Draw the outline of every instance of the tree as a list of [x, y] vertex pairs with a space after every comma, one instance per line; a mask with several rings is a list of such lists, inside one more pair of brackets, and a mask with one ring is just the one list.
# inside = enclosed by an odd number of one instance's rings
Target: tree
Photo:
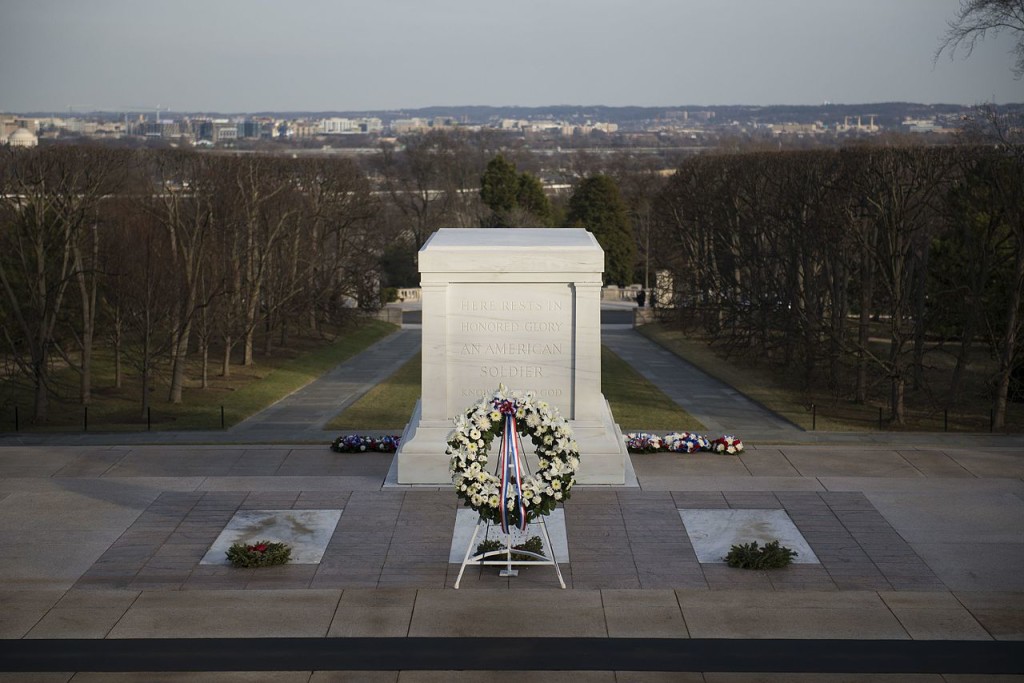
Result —
[[955, 55], [956, 50], [961, 46], [969, 57], [978, 42], [991, 33], [994, 37], [1005, 30], [1017, 35], [1017, 41], [1012, 51], [1014, 58], [1013, 71], [1018, 78], [1024, 77], [1024, 0], [961, 0], [956, 17], [948, 22], [949, 27], [934, 57], [936, 61], [942, 53], [948, 50], [951, 58]]
[[526, 221], [530, 217], [537, 219], [542, 226], [550, 226], [552, 219], [552, 208], [539, 179], [526, 171], [519, 175], [516, 202], [518, 208], [527, 215]]
[[172, 316], [170, 351], [172, 363], [169, 402], [181, 404], [185, 375], [185, 368], [195, 314], [200, 303], [199, 289], [209, 236], [215, 222], [213, 202], [218, 166], [215, 158], [190, 152], [170, 152], [161, 150], [148, 154], [151, 184], [144, 188], [140, 201], [168, 233], [168, 257], [179, 277], [176, 286], [179, 304]]
[[508, 214], [516, 206], [519, 189], [519, 180], [515, 165], [507, 160], [502, 154], [498, 154], [488, 164], [486, 169], [481, 178], [480, 198], [498, 217]]
[[535, 225], [546, 226], [550, 225], [551, 207], [539, 179], [527, 172], [518, 173], [515, 164], [507, 160], [502, 154], [498, 154], [489, 162], [481, 180], [480, 197], [484, 204], [491, 209], [492, 213], [484, 222], [491, 227], [531, 227]]
[[592, 231], [605, 253], [605, 282], [626, 285], [632, 280], [636, 256], [636, 248], [626, 206], [622, 199], [617, 184], [607, 175], [594, 175], [583, 180], [576, 189], [569, 201], [568, 223], [572, 227], [581, 227]]
[[[51, 353], [56, 350], [80, 376], [82, 403], [89, 402], [93, 323], [95, 314], [94, 241], [91, 237], [98, 204], [107, 192], [122, 165], [116, 153], [89, 148], [60, 146], [28, 150], [8, 148], [0, 151], [0, 300], [5, 311], [3, 333], [19, 369], [31, 379], [34, 391], [34, 418], [39, 422], [47, 419]], [[57, 331], [68, 304], [65, 294], [73, 281], [79, 287], [81, 327], [72, 329], [82, 353], [77, 365], [63, 349]]]
[[382, 145], [378, 162], [384, 188], [392, 200], [392, 204], [401, 213], [416, 249], [420, 248], [437, 229], [444, 226], [469, 227], [475, 222], [475, 205], [470, 212], [469, 199], [475, 204], [475, 197], [463, 190], [472, 186], [480, 171], [470, 157], [470, 150], [464, 135], [436, 130], [421, 136], [412, 136], [403, 140], [405, 149], [401, 151], [391, 145]]

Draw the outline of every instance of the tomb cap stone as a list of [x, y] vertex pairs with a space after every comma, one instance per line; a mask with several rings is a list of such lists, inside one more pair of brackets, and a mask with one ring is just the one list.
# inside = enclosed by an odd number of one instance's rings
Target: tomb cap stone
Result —
[[594, 236], [586, 230], [577, 228], [443, 228], [434, 233], [419, 251], [419, 273], [531, 272], [602, 273], [604, 269], [604, 253]]

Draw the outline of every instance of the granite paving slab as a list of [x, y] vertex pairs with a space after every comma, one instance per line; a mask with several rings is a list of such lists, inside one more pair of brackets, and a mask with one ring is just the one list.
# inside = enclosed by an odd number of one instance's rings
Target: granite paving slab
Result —
[[[461, 564], [479, 520], [479, 515], [471, 509], [458, 509], [448, 557], [449, 563]], [[554, 557], [559, 564], [569, 563], [569, 548], [566, 533], [564, 509], [557, 509], [545, 517], [545, 525], [554, 550]], [[489, 524], [478, 534], [475, 543], [476, 545], [485, 540], [496, 540], [503, 544], [507, 543], [508, 535], [502, 533], [499, 525]], [[514, 530], [513, 537], [513, 545], [535, 536], [540, 537], [543, 543], [544, 536], [539, 523], [529, 523], [525, 532]], [[550, 549], [545, 545], [544, 555], [551, 557]]]
[[872, 503], [900, 535], [911, 543], [1001, 543], [1024, 544], [1024, 500], [1011, 493], [981, 493], [946, 491], [944, 492], [918, 493], [907, 492], [895, 493], [871, 492], [868, 496]]
[[114, 590], [82, 591], [70, 590], [66, 593], [40, 620], [25, 637], [30, 638], [104, 638], [140, 595], [139, 591]]
[[684, 509], [679, 512], [698, 559], [702, 563], [723, 563], [732, 546], [757, 542], [763, 545], [775, 541], [797, 553], [792, 562], [798, 564], [819, 564], [818, 560], [813, 551], [785, 511], [780, 509]]
[[877, 594], [866, 592], [803, 591], [768, 592], [754, 590], [706, 591], [676, 590], [691, 638], [859, 638], [904, 639], [911, 637]]
[[410, 624], [417, 594], [417, 590], [402, 588], [366, 589], [345, 589], [328, 633], [328, 637], [403, 637], [409, 634]]
[[236, 543], [251, 544], [263, 540], [288, 544], [291, 549], [290, 564], [319, 564], [342, 514], [342, 510], [287, 510], [243, 510], [236, 512], [199, 563], [204, 565], [229, 564], [225, 553]]
[[422, 589], [418, 593], [409, 631], [409, 636], [484, 637], [507, 637], [516, 624], [528, 624], [531, 636], [548, 637], [604, 637], [608, 635], [599, 591], [565, 591], [557, 589], [539, 589], [521, 592], [487, 589], [461, 591]]
[[996, 640], [1024, 640], [1024, 592], [966, 591], [958, 591], [953, 594], [957, 599], [987, 631]]
[[950, 590], [959, 591], [1024, 591], [1024, 573], [1020, 570], [1024, 565], [1024, 544], [970, 543], [912, 543], [911, 547]]
[[341, 590], [274, 590], [216, 591], [146, 591], [136, 600], [109, 633], [109, 638], [284, 637], [314, 637], [326, 635], [341, 597]]
[[15, 639], [24, 637], [34, 626], [62, 597], [63, 589], [34, 589], [25, 587], [13, 588], [5, 584], [0, 587], [0, 638]]
[[608, 636], [613, 637], [688, 638], [689, 634], [675, 593], [671, 590], [623, 590], [610, 589], [601, 591]]
[[904, 591], [902, 592], [880, 592], [879, 596], [896, 616], [912, 638], [919, 640], [992, 640], [991, 636], [951, 592], [924, 592]]

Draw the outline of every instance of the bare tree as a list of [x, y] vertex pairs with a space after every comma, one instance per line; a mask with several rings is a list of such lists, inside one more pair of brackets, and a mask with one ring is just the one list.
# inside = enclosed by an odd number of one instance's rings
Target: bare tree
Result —
[[1016, 35], [1016, 43], [1012, 51], [1014, 58], [1013, 71], [1017, 78], [1024, 78], [1024, 0], [961, 0], [957, 14], [953, 19], [947, 22], [949, 27], [933, 58], [936, 62], [943, 52], [948, 51], [952, 59], [958, 48], [963, 48], [969, 57], [979, 40], [984, 40], [988, 34], [995, 36], [1005, 31]]
[[[94, 264], [81, 250], [92, 241], [83, 237], [83, 231], [93, 223], [98, 202], [110, 190], [109, 181], [117, 167], [115, 155], [107, 151], [78, 147], [54, 147], [29, 150], [6, 148], [0, 152], [0, 283], [6, 318], [12, 323], [3, 327], [3, 334], [19, 367], [31, 380], [34, 390], [34, 416], [39, 422], [47, 419], [50, 355], [58, 351], [81, 376], [80, 398], [87, 403], [91, 392], [92, 327], [95, 316], [95, 283], [85, 270]], [[77, 338], [82, 354], [77, 365], [64, 350], [58, 337], [58, 326], [65, 311], [67, 287], [74, 282], [79, 283], [85, 334]]]
[[161, 150], [150, 154], [148, 158], [151, 184], [142, 189], [141, 202], [168, 232], [168, 257], [173, 264], [179, 277], [175, 287], [179, 294], [179, 305], [172, 315], [171, 336], [171, 380], [168, 400], [173, 403], [181, 403], [187, 356], [195, 314], [199, 303], [199, 284], [210, 232], [214, 221], [212, 198], [215, 186], [215, 158], [188, 152], [170, 152]]
[[118, 312], [125, 342], [123, 354], [128, 366], [136, 372], [141, 384], [140, 416], [145, 419], [150, 403], [158, 368], [175, 341], [168, 329], [179, 306], [176, 284], [178, 275], [172, 262], [168, 259], [170, 235], [152, 214], [137, 209], [137, 214], [128, 214], [111, 226], [112, 238], [106, 246], [104, 255], [107, 272], [105, 298], [107, 304]]

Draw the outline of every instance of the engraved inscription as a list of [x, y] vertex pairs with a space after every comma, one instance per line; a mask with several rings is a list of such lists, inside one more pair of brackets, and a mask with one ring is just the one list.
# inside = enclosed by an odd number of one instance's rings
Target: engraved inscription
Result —
[[573, 361], [571, 320], [572, 290], [565, 284], [532, 283], [511, 285], [457, 283], [448, 289], [447, 350], [449, 373], [449, 413], [455, 414], [464, 409], [467, 399], [476, 399], [491, 394], [501, 383], [513, 389], [534, 391], [537, 395], [551, 401], [568, 414], [571, 409], [571, 376]]

